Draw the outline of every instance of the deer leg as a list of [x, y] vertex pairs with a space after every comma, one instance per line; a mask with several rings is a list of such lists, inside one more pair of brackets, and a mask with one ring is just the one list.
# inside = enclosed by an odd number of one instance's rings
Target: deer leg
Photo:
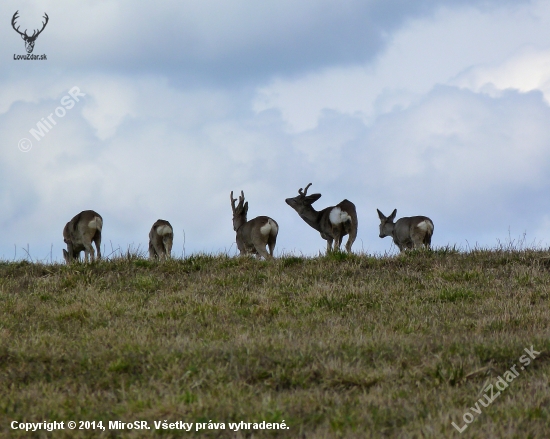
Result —
[[432, 235], [431, 235], [428, 233], [427, 232], [423, 239], [423, 244], [424, 244], [426, 248], [430, 249], [431, 247], [431, 241]]
[[270, 236], [269, 240], [268, 241], [269, 253], [272, 258], [273, 256], [274, 250], [276, 243], [276, 236]]
[[95, 253], [93, 248], [91, 244], [91, 242], [84, 244], [85, 250], [85, 262], [88, 263], [89, 259], [89, 254], [91, 258], [91, 262], [94, 262], [95, 258]]
[[163, 244], [161, 243], [160, 243], [155, 246], [155, 248], [160, 260], [165, 260], [166, 256], [166, 252]]
[[149, 257], [152, 261], [153, 260], [157, 257], [157, 255], [153, 245], [151, 241], [149, 243]]
[[327, 237], [327, 253], [329, 253], [333, 250], [332, 249], [333, 238], [329, 237], [328, 239]]
[[412, 233], [411, 235], [411, 239], [412, 243], [411, 247], [417, 249], [423, 247], [424, 243], [425, 234], [423, 233]]
[[257, 254], [263, 256], [265, 260], [271, 259], [274, 257], [271, 255], [266, 251], [265, 244], [262, 247], [262, 244], [258, 244], [260, 245], [255, 245], [255, 247]]
[[165, 242], [164, 238], [162, 244], [162, 245], [164, 252], [164, 259], [170, 259], [171, 257], [171, 243], [168, 241]]
[[351, 224], [351, 228], [349, 232], [349, 235], [348, 240], [345, 247], [346, 247], [346, 251], [351, 254], [351, 248], [356, 238], [357, 234], [357, 226], [353, 224]]
[[240, 253], [239, 256], [244, 256], [251, 252], [249, 251], [252, 249], [247, 248], [247, 247], [243, 241], [237, 237], [236, 244], [237, 242], [237, 247]]
[[97, 251], [97, 259], [101, 259], [101, 252], [100, 248], [101, 244], [101, 234], [100, 232], [96, 232], [96, 233], [93, 240], [95, 244]]
[[158, 235], [151, 239], [150, 241], [149, 248], [150, 258], [153, 259], [157, 259], [157, 258], [161, 260], [164, 259], [165, 251], [164, 245], [162, 239]]
[[243, 243], [243, 247], [247, 250], [247, 253], [251, 253], [255, 254], [258, 259], [262, 255], [265, 259], [269, 259], [270, 257], [266, 250], [267, 240], [261, 235], [259, 236], [252, 236], [250, 241], [246, 244]]
[[354, 240], [351, 239], [351, 237], [349, 237], [347, 242], [345, 246], [347, 252], [350, 253], [351, 253], [351, 248], [353, 244]]
[[340, 249], [342, 239], [342, 235], [337, 233], [334, 242], [334, 246], [333, 250], [335, 251], [339, 251]]

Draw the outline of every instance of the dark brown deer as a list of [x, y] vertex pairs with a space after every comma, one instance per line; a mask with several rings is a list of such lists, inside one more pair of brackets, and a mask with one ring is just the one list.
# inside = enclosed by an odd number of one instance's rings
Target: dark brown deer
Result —
[[49, 18], [47, 14], [44, 15], [45, 22], [42, 23], [42, 29], [38, 30], [34, 30], [31, 36], [27, 35], [26, 29], [23, 33], [19, 31], [19, 25], [16, 29], [16, 21], [19, 17], [17, 15], [18, 11], [12, 16], [12, 26], [15, 31], [20, 34], [23, 39], [24, 39], [26, 51], [30, 54], [33, 51], [36, 38], [37, 38], [47, 25]]
[[[247, 222], [248, 202], [245, 203], [244, 193], [242, 190], [239, 199], [239, 204], [235, 206], [236, 199], [233, 198], [233, 190], [230, 195], [231, 204], [233, 212], [233, 227], [236, 232], [236, 243], [241, 255], [250, 254], [255, 254], [257, 257], [262, 256], [266, 259], [273, 258], [273, 253], [276, 243], [279, 228], [277, 222], [271, 218], [266, 216], [259, 216]], [[267, 245], [269, 249], [269, 254], [266, 250]]]
[[101, 234], [103, 222], [102, 217], [94, 211], [90, 210], [86, 210], [73, 217], [65, 226], [63, 232], [64, 241], [67, 245], [67, 250], [63, 250], [64, 258], [67, 264], [79, 259], [81, 251], [85, 251], [85, 262], [89, 261], [89, 255], [91, 255], [91, 262], [95, 260], [94, 250], [91, 244], [94, 241], [97, 251], [97, 258], [101, 259], [101, 252], [100, 248], [101, 242]]
[[170, 223], [166, 220], [158, 219], [153, 225], [149, 234], [149, 255], [151, 259], [165, 259], [170, 257], [173, 243], [173, 229]]
[[394, 242], [402, 252], [408, 249], [424, 247], [429, 248], [431, 244], [431, 240], [434, 229], [434, 225], [431, 219], [425, 216], [403, 217], [394, 223], [396, 212], [396, 208], [388, 218], [381, 211], [377, 209], [378, 215], [381, 222], [380, 227], [380, 232], [379, 237], [383, 238], [387, 236], [392, 236]]
[[302, 193], [302, 188], [299, 189], [299, 195], [293, 198], [286, 198], [286, 203], [294, 209], [306, 223], [316, 230], [320, 232], [322, 238], [327, 240], [327, 252], [331, 252], [334, 240], [334, 250], [339, 250], [343, 237], [349, 234], [348, 240], [345, 246], [347, 251], [351, 253], [351, 248], [357, 236], [358, 222], [355, 205], [351, 202], [345, 199], [337, 205], [328, 207], [320, 211], [316, 211], [311, 205], [320, 198], [322, 194], [318, 194], [307, 195], [307, 190], [312, 185], [310, 182]]

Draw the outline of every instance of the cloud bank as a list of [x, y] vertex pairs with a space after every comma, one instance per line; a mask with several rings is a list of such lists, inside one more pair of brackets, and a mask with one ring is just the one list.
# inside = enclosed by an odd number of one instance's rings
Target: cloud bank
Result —
[[[428, 215], [435, 221], [434, 245], [488, 245], [527, 233], [528, 241], [550, 242], [548, 161], [550, 157], [549, 98], [550, 58], [550, 7], [543, 2], [380, 2], [324, 2], [299, 6], [289, 2], [250, 2], [166, 3], [160, 6], [116, 1], [57, 5], [57, 11], [47, 3], [2, 6], [5, 23], [18, 8], [29, 17], [48, 11], [50, 22], [34, 49], [48, 53], [48, 62], [12, 61], [13, 53], [23, 52], [23, 43], [10, 27], [0, 29], [6, 43], [0, 53], [5, 60], [0, 78], [0, 137], [3, 146], [0, 173], [1, 227], [0, 258], [22, 257], [27, 244], [33, 257], [61, 259], [63, 225], [83, 209], [94, 209], [103, 215], [105, 254], [131, 244], [146, 249], [149, 227], [158, 218], [168, 219], [175, 228], [174, 253], [235, 251], [228, 192], [243, 190], [250, 204], [249, 216], [268, 215], [279, 221], [280, 233], [276, 251], [311, 255], [324, 250], [326, 243], [283, 202], [312, 181], [312, 191], [324, 194], [315, 206], [320, 209], [347, 198], [357, 205], [360, 225], [355, 251], [382, 252], [393, 248], [389, 239], [379, 240], [376, 207], [387, 214], [397, 207], [398, 216]], [[57, 109], [63, 96], [75, 85], [86, 95], [38, 141], [28, 132]], [[24, 154], [16, 145], [25, 136], [33, 142], [32, 149]]]

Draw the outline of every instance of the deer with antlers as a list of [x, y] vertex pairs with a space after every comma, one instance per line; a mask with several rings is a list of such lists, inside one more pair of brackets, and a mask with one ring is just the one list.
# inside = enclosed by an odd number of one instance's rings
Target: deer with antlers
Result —
[[339, 250], [343, 237], [349, 234], [348, 240], [345, 246], [349, 253], [357, 235], [358, 222], [355, 205], [351, 202], [345, 199], [337, 205], [328, 207], [320, 211], [316, 211], [311, 205], [320, 198], [321, 194], [315, 194], [307, 195], [307, 190], [313, 183], [309, 183], [305, 188], [305, 190], [299, 189], [299, 195], [293, 198], [288, 198], [284, 201], [295, 210], [306, 223], [316, 230], [320, 232], [321, 237], [327, 241], [327, 253], [331, 251], [333, 242], [334, 242], [334, 250]]
[[27, 35], [27, 29], [23, 32], [18, 31], [20, 26], [16, 27], [16, 20], [20, 17], [17, 15], [19, 11], [15, 11], [17, 12], [13, 15], [11, 23], [13, 28], [17, 33], [21, 35], [25, 42], [25, 46], [27, 53], [31, 54], [34, 48], [35, 41], [40, 34], [46, 26], [49, 20], [49, 18], [47, 14], [44, 15], [45, 22], [42, 23], [42, 29], [38, 30], [36, 28], [31, 36]]
[[[233, 190], [230, 195], [231, 204], [233, 212], [233, 227], [236, 233], [236, 243], [241, 255], [250, 254], [255, 254], [257, 257], [262, 256], [266, 259], [273, 258], [273, 253], [276, 243], [279, 228], [277, 222], [271, 218], [266, 216], [259, 216], [247, 222], [248, 202], [245, 203], [244, 193], [242, 190], [238, 201], [238, 205], [235, 206], [236, 199], [233, 198]], [[266, 250], [266, 244], [269, 249], [269, 254]]]

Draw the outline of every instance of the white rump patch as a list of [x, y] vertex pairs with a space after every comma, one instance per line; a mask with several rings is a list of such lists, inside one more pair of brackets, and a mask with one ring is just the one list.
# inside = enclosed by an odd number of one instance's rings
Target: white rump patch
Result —
[[156, 231], [159, 236], [163, 236], [174, 233], [171, 227], [167, 225], [161, 225], [157, 227]]
[[338, 207], [334, 207], [331, 211], [329, 215], [329, 219], [332, 224], [336, 225], [340, 224], [344, 222], [351, 221], [351, 216], [346, 212], [342, 210]]
[[267, 235], [271, 233], [272, 227], [271, 221], [268, 221], [267, 223], [260, 228], [260, 233], [263, 235]]
[[88, 223], [88, 227], [92, 229], [95, 229], [101, 231], [102, 229], [102, 222], [101, 218], [97, 217], [96, 217]]
[[422, 222], [418, 223], [417, 227], [421, 230], [425, 232], [427, 231], [431, 232], [433, 229], [433, 223], [432, 225], [431, 221], [423, 220]]

